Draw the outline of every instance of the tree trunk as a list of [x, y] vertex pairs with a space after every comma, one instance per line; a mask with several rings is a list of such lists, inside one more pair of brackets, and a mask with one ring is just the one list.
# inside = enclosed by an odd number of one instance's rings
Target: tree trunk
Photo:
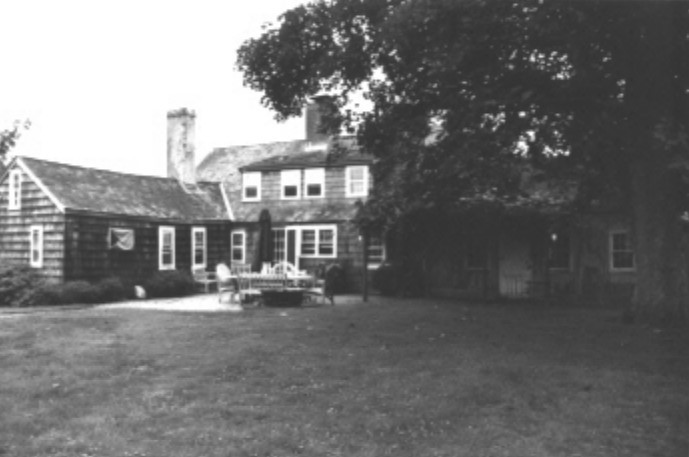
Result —
[[689, 315], [689, 302], [688, 235], [680, 222], [681, 206], [681, 180], [678, 172], [670, 168], [674, 153], [668, 140], [657, 135], [661, 128], [665, 131], [676, 131], [682, 122], [684, 108], [676, 106], [675, 93], [672, 88], [675, 84], [678, 44], [673, 31], [675, 16], [671, 7], [647, 6], [641, 15], [630, 48], [631, 54], [625, 102], [629, 116], [629, 143], [631, 191], [631, 202], [634, 226], [636, 274], [636, 285], [632, 306], [634, 316], [643, 320], [686, 320]]

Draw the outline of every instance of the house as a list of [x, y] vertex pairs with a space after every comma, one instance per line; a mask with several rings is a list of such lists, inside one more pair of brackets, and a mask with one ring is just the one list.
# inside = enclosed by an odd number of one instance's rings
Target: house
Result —
[[615, 205], [596, 205], [588, 214], [576, 215], [568, 206], [574, 196], [572, 189], [527, 179], [521, 197], [510, 203], [498, 205], [490, 195], [465, 196], [462, 209], [447, 216], [446, 224], [429, 224], [426, 231], [416, 229], [434, 248], [420, 252], [418, 240], [406, 238], [400, 226], [370, 238], [367, 266], [363, 263], [364, 245], [360, 230], [354, 223], [359, 202], [365, 202], [374, 183], [371, 176], [372, 156], [362, 153], [353, 137], [323, 134], [319, 128], [322, 99], [315, 99], [306, 109], [306, 139], [300, 140], [214, 149], [196, 168], [194, 164], [194, 112], [184, 109], [168, 112], [168, 178], [141, 176], [92, 169], [24, 157], [14, 158], [0, 175], [0, 264], [29, 264], [53, 280], [96, 279], [112, 275], [139, 278], [167, 269], [213, 268], [219, 262], [259, 265], [260, 214], [270, 214], [272, 261], [289, 261], [301, 269], [313, 271], [323, 265], [337, 263], [343, 267], [348, 291], [360, 290], [364, 278], [387, 259], [401, 264], [409, 259], [423, 265], [423, 282], [434, 295], [479, 298], [514, 298], [551, 295], [584, 295], [596, 300], [629, 295], [636, 279], [630, 219]]
[[566, 183], [542, 183], [526, 184], [522, 198], [500, 204], [473, 196], [466, 198], [464, 209], [450, 217], [444, 229], [438, 229], [437, 238], [446, 242], [428, 263], [429, 288], [435, 295], [475, 298], [579, 297], [594, 302], [617, 302], [631, 297], [636, 278], [631, 221], [618, 203], [596, 203], [586, 212], [574, 211], [572, 205], [577, 190]]
[[193, 158], [194, 113], [183, 109], [168, 113], [168, 177], [141, 176], [74, 166], [26, 157], [15, 157], [0, 178], [0, 263], [26, 265], [36, 268], [46, 278], [58, 282], [79, 279], [94, 280], [113, 275], [139, 280], [161, 270], [214, 267], [216, 263], [230, 260], [230, 221], [222, 184], [196, 181]]
[[198, 166], [197, 173], [200, 179], [223, 183], [231, 210], [232, 226], [232, 262], [253, 264], [257, 261], [259, 237], [259, 216], [264, 209], [270, 214], [272, 233], [273, 261], [289, 261], [301, 269], [312, 271], [322, 265], [336, 263], [343, 267], [349, 291], [360, 289], [364, 272], [369, 272], [384, 260], [385, 250], [378, 237], [369, 247], [370, 264], [364, 270], [362, 237], [353, 221], [356, 214], [358, 201], [365, 201], [372, 185], [371, 173], [372, 157], [361, 153], [354, 138], [327, 135], [319, 131], [321, 100], [316, 99], [306, 108], [306, 139], [300, 140], [214, 149]]

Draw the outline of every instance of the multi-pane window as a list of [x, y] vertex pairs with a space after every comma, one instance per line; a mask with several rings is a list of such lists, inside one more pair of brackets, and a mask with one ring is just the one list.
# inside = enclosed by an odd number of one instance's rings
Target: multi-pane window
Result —
[[335, 247], [335, 237], [333, 229], [322, 229], [317, 233], [319, 234], [318, 245], [318, 255], [321, 256], [330, 257], [334, 255]]
[[368, 257], [369, 267], [374, 267], [379, 265], [385, 261], [385, 247], [384, 243], [383, 238], [380, 234], [374, 234], [369, 237], [368, 248]]
[[273, 260], [276, 262], [280, 262], [285, 261], [286, 257], [285, 232], [281, 227], [280, 229], [273, 229]]
[[369, 180], [368, 166], [348, 166], [345, 170], [345, 186], [346, 184], [345, 192], [347, 197], [368, 196]]
[[159, 229], [159, 270], [166, 270], [175, 269], [175, 227], [161, 226]]
[[242, 199], [245, 201], [259, 201], [261, 198], [261, 172], [246, 172], [242, 174]]
[[305, 227], [301, 229], [300, 246], [300, 252], [302, 256], [309, 257], [336, 257], [336, 231], [334, 226], [326, 226], [324, 227]]
[[236, 231], [232, 231], [231, 236], [231, 258], [232, 262], [241, 263], [245, 263], [246, 259], [246, 232], [243, 230]]
[[30, 227], [30, 266], [34, 268], [41, 268], [43, 264], [43, 227], [38, 225], [34, 225]]
[[554, 269], [570, 269], [570, 239], [568, 234], [560, 232], [553, 232], [550, 237], [549, 245], [548, 262], [549, 268]]
[[634, 254], [631, 235], [626, 231], [616, 231], [610, 233], [610, 266], [611, 270], [631, 270], [635, 268]]
[[22, 176], [20, 170], [11, 170], [9, 177], [9, 186], [8, 205], [8, 209], [12, 210], [21, 209], [21, 194]]
[[325, 169], [323, 168], [304, 169], [304, 176], [305, 198], [314, 198], [323, 197], [325, 192]]
[[300, 199], [301, 170], [281, 170], [281, 199]]
[[206, 257], [207, 254], [206, 227], [192, 227], [192, 266], [198, 268], [205, 268], [207, 264]]

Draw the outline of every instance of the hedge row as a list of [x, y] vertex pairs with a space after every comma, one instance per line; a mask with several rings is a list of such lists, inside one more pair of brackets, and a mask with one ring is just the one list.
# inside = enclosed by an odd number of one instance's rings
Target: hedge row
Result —
[[[28, 267], [0, 266], [0, 306], [11, 307], [43, 306], [69, 304], [94, 304], [118, 301], [135, 298], [135, 286], [134, 282], [114, 277], [106, 278], [96, 282], [78, 281], [71, 281], [61, 284], [48, 283], [38, 275], [36, 271]], [[194, 291], [194, 283], [190, 274], [177, 271], [166, 271], [157, 273], [137, 285], [143, 286], [148, 298], [174, 297], [189, 295]]]

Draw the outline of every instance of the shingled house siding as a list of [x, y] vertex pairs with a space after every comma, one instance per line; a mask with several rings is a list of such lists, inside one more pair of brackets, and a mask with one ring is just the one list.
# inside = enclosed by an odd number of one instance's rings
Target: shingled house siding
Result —
[[[94, 280], [110, 276], [117, 276], [134, 280], [142, 280], [159, 271], [158, 246], [159, 226], [175, 226], [175, 269], [181, 271], [191, 271], [191, 227], [207, 227], [207, 269], [212, 270], [217, 263], [229, 261], [229, 222], [200, 223], [194, 224], [144, 220], [136, 218], [89, 215], [69, 215], [67, 229], [68, 249], [66, 259], [66, 278]], [[117, 228], [132, 228], [135, 233], [135, 248], [129, 251], [108, 248], [108, 235], [110, 227]]]
[[22, 172], [21, 201], [21, 210], [8, 210], [9, 179], [5, 179], [0, 185], [0, 264], [29, 266], [30, 250], [29, 232], [32, 225], [39, 225], [43, 227], [43, 267], [37, 270], [47, 279], [54, 281], [62, 281], [63, 275], [64, 237], [65, 217], [45, 193], [31, 179], [27, 174]]

